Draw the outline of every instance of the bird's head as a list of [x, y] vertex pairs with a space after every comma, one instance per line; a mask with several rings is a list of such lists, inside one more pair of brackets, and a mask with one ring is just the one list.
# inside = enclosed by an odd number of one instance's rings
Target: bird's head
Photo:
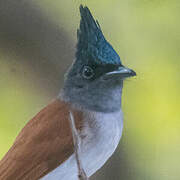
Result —
[[94, 20], [94, 19], [88, 8], [81, 5], [80, 10], [81, 17], [80, 26], [77, 32], [78, 43], [77, 44], [76, 58], [73, 64], [69, 70], [66, 75], [64, 89], [64, 93], [63, 93], [67, 100], [73, 103], [81, 105], [81, 106], [91, 110], [105, 112], [111, 112], [119, 110], [121, 105], [121, 95], [123, 83], [123, 80], [128, 77], [134, 76], [137, 74], [132, 70], [123, 66], [119, 56], [113, 48], [107, 41], [104, 36], [98, 22]]

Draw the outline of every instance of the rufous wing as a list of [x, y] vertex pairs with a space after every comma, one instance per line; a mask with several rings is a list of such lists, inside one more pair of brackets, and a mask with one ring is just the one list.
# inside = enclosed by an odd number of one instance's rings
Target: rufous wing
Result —
[[[71, 156], [73, 152], [73, 142], [71, 130], [69, 124], [69, 106], [64, 102], [57, 99], [42, 110], [31, 120], [27, 124], [22, 130], [16, 139], [13, 145], [0, 162], [0, 180], [37, 180], [47, 174], [51, 171], [57, 167]], [[76, 124], [76, 128], [81, 130], [82, 124], [82, 114], [76, 111], [74, 113]]]

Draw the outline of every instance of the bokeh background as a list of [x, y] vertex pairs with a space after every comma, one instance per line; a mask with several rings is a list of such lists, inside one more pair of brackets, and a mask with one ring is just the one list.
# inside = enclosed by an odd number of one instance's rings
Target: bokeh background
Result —
[[63, 75], [69, 65], [71, 64], [74, 57], [76, 41], [76, 31], [79, 25], [79, 7], [80, 3], [88, 5], [94, 15], [98, 20], [108, 41], [110, 42], [120, 55], [123, 63], [137, 72], [137, 77], [132, 79], [126, 80], [123, 93], [124, 129], [123, 136], [118, 149], [113, 157], [106, 164], [103, 168], [94, 175], [91, 179], [106, 180], [180, 180], [180, 95], [179, 97], [180, 88], [180, 0], [80, 0], [28, 0], [0, 0], [0, 159], [5, 154], [12, 144], [15, 138], [25, 124], [29, 120], [52, 99], [56, 97], [63, 84]]

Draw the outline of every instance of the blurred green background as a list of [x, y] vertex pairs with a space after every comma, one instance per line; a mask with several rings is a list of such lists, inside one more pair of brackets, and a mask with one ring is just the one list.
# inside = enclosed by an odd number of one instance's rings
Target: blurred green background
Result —
[[180, 174], [180, 98], [179, 96], [180, 88], [180, 1], [176, 0], [83, 0], [69, 0], [65, 1], [59, 0], [33, 0], [29, 1], [9, 0], [1, 0], [0, 3], [0, 159], [5, 154], [12, 144], [15, 138], [23, 126], [42, 108], [52, 99], [55, 98], [63, 84], [63, 75], [69, 65], [71, 64], [74, 57], [76, 41], [76, 31], [79, 25], [79, 12], [78, 8], [81, 3], [87, 5], [98, 20], [107, 39], [119, 53], [124, 64], [133, 69], [137, 72], [137, 78], [126, 80], [123, 93], [124, 129], [123, 136], [118, 149], [113, 157], [107, 162], [105, 166], [92, 177], [92, 179], [115, 180], [180, 180]]

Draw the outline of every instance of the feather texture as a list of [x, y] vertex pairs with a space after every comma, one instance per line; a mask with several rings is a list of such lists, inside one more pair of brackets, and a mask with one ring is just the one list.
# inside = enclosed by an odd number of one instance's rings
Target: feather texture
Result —
[[[73, 154], [73, 141], [71, 131], [68, 120], [69, 116], [68, 104], [57, 99], [50, 104], [42, 110], [30, 121], [27, 124], [22, 130], [16, 139], [13, 145], [4, 157], [0, 162], [0, 180], [36, 180], [44, 176], [57, 167], [66, 160]], [[79, 131], [82, 127], [82, 121], [81, 112], [73, 111], [75, 118], [76, 122], [76, 126]]]
[[81, 14], [80, 26], [78, 30], [77, 31], [77, 40], [78, 38], [76, 57], [79, 60], [84, 60], [93, 61], [98, 64], [111, 64], [120, 65], [121, 63], [119, 55], [116, 52], [113, 48], [106, 40], [101, 29], [99, 24], [97, 20], [94, 19], [90, 11], [87, 6], [83, 7], [81, 4], [80, 9], [80, 16]]

